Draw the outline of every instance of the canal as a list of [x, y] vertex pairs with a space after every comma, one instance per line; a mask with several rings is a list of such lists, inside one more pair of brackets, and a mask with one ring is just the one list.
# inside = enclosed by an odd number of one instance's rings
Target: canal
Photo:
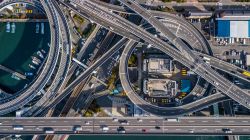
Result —
[[[25, 80], [20, 79], [5, 71], [0, 70], [0, 88], [9, 93], [14, 93], [25, 87], [25, 85], [32, 81], [36, 75], [36, 73], [39, 69], [39, 65], [44, 61], [49, 50], [48, 43], [50, 43], [50, 31], [48, 22], [43, 23], [29, 22], [22, 22], [10, 23], [10, 30], [8, 33], [8, 26], [6, 22], [2, 22], [0, 25], [0, 64], [8, 68], [23, 74], [32, 73], [34, 76], [27, 76], [27, 79]], [[39, 64], [34, 64], [34, 57]], [[44, 33], [42, 30], [42, 25], [44, 28]], [[40, 52], [44, 58], [41, 57]], [[15, 25], [15, 28], [12, 26]]]

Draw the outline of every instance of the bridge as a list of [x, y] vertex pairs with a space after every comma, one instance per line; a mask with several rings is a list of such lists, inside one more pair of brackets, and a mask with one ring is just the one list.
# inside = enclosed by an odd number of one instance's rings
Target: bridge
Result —
[[[97, 23], [101, 23], [105, 27], [110, 28], [115, 32], [121, 35], [126, 37], [131, 38], [131, 33], [136, 34], [134, 35], [139, 36], [144, 40], [145, 40], [151, 44], [155, 44], [156, 47], [166, 53], [175, 58], [190, 68], [195, 68], [194, 66], [198, 67], [199, 69], [199, 66], [195, 66], [198, 64], [191, 64], [190, 66], [190, 62], [187, 62], [187, 59], [182, 58], [178, 57], [183, 55], [182, 54], [176, 50], [175, 50], [167, 44], [161, 40], [146, 32], [145, 31], [135, 27], [137, 25], [134, 25], [125, 20], [118, 16], [108, 11], [106, 11], [101, 8], [97, 8], [98, 6], [88, 1], [82, 1], [82, 3], [78, 1], [75, 1], [75, 5], [70, 6], [69, 2], [65, 5], [72, 9], [84, 16], [88, 18], [90, 18]], [[146, 106], [142, 109], [148, 108], [146, 107], [151, 108], [149, 107], [150, 106], [153, 108], [146, 110], [150, 112], [150, 110], [152, 111], [156, 109], [160, 109], [159, 107], [155, 107], [151, 105], [149, 105], [148, 107], [148, 102], [143, 101], [144, 102], [133, 102], [137, 105]], [[215, 82], [212, 80], [215, 78], [211, 78], [215, 75], [208, 77], [208, 75], [204, 75], [204, 70], [207, 71], [202, 68], [200, 72], [198, 74], [204, 77], [205, 76], [207, 80], [211, 83], [215, 85]], [[234, 87], [230, 90], [237, 90], [238, 92], [238, 89]], [[78, 12], [80, 8], [84, 12]], [[89, 15], [95, 15], [94, 19], [93, 17]], [[126, 28], [126, 30], [124, 30], [120, 27]], [[138, 99], [142, 101], [143, 100], [139, 97]], [[223, 85], [228, 82], [228, 81], [223, 83]], [[229, 89], [227, 87], [226, 91]], [[220, 79], [221, 81], [221, 77], [220, 75]], [[216, 75], [218, 75], [217, 72]], [[245, 97], [244, 100], [246, 100]], [[88, 10], [91, 9], [93, 10]], [[170, 47], [165, 47], [168, 46]]]
[[[80, 134], [95, 135], [99, 134], [112, 135], [127, 135], [132, 134], [153, 135], [151, 134], [160, 135], [178, 134], [187, 135], [248, 135], [250, 128], [250, 117], [184, 117], [174, 118], [152, 117], [120, 117], [116, 118], [108, 117], [54, 117], [31, 117], [23, 118], [1, 117], [0, 120], [1, 124], [0, 129], [0, 135], [19, 134], [28, 134], [32, 135], [37, 134], [41, 135], [52, 134]], [[122, 127], [123, 132], [119, 131]]]

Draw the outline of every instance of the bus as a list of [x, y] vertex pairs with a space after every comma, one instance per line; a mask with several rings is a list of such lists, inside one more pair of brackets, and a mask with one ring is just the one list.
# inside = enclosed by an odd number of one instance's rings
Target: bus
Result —
[[23, 130], [24, 129], [22, 125], [14, 125], [13, 128], [13, 130]]

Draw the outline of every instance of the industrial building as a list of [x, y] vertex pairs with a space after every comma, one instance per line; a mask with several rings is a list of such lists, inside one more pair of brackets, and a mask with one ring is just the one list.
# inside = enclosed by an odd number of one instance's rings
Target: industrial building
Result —
[[173, 66], [172, 61], [171, 59], [161, 58], [150, 58], [148, 59], [144, 59], [143, 70], [148, 72], [151, 73], [158, 73], [165, 74], [169, 75], [167, 74], [172, 74], [172, 68]]
[[246, 55], [246, 66], [250, 66], [250, 55], [248, 55], [250, 54]]
[[240, 41], [241, 41], [244, 45], [247, 38], [250, 38], [250, 11], [235, 10], [233, 11], [225, 11], [218, 14], [217, 13], [216, 24], [216, 35], [214, 35], [218, 38], [226, 38], [228, 42], [228, 43], [232, 43]]
[[172, 97], [176, 95], [176, 91], [177, 87], [176, 81], [171, 80], [167, 79], [147, 79], [149, 80], [144, 80], [143, 85], [143, 89], [144, 93], [149, 95], [151, 97]]

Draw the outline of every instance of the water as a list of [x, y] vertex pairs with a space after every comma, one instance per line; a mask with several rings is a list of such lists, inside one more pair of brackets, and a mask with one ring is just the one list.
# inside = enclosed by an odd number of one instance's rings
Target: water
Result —
[[250, 136], [240, 136], [240, 140], [250, 140]]
[[86, 136], [76, 135], [74, 136], [70, 136], [68, 140], [84, 140], [82, 139], [91, 140], [226, 140], [226, 137], [222, 136]]
[[[15, 33], [10, 33], [12, 32], [7, 33], [6, 30], [6, 23], [0, 23], [0, 64], [11, 69], [21, 73], [23, 74], [26, 72], [32, 72], [35, 74], [38, 68], [34, 70], [29, 67], [29, 64], [35, 65], [30, 61], [32, 61], [31, 56], [33, 55], [40, 59], [41, 59], [37, 54], [36, 55], [37, 51], [43, 49], [47, 52], [48, 52], [49, 48], [47, 44], [50, 42], [50, 34], [49, 23], [45, 23], [45, 28], [44, 30], [45, 34], [37, 34], [35, 33], [36, 23], [30, 22], [21, 22], [19, 23], [15, 23], [16, 26]], [[18, 80], [11, 78], [11, 74], [8, 73], [4, 71], [0, 70], [0, 88], [10, 93], [12, 93], [16, 92], [21, 89], [27, 84], [32, 81], [33, 76], [28, 80]]]

